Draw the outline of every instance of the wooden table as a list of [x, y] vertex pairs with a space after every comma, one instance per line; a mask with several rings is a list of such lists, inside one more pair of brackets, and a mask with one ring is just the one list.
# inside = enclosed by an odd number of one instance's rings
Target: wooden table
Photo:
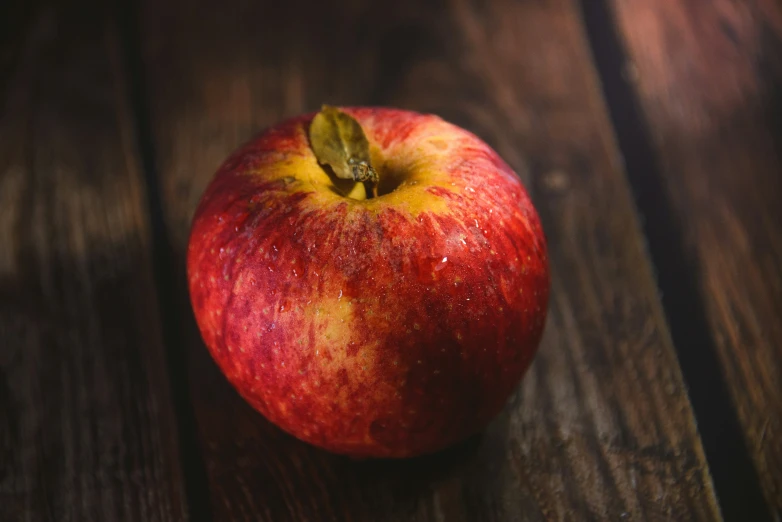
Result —
[[[0, 17], [0, 513], [2, 521], [221, 520], [445, 521], [554, 520], [781, 520], [782, 506], [782, 97], [782, 4], [775, 0], [470, 0], [359, 2], [148, 0], [137, 2], [19, 2]], [[356, 462], [324, 453], [284, 435], [239, 399], [212, 363], [196, 331], [185, 289], [183, 253], [191, 217], [199, 196], [221, 160], [256, 132], [287, 116], [316, 109], [323, 103], [391, 105], [439, 114], [485, 138], [520, 173], [540, 212], [549, 241], [553, 278], [549, 321], [540, 354], [503, 413], [481, 436], [444, 453], [408, 461]]]

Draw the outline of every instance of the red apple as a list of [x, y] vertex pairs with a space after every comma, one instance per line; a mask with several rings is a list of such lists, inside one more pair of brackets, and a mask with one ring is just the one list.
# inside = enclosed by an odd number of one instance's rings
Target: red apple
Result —
[[314, 114], [290, 119], [268, 130], [233, 154], [221, 167], [205, 193], [193, 221], [187, 257], [189, 289], [197, 323], [214, 360], [239, 393], [274, 424], [302, 440], [337, 453], [360, 457], [404, 457], [434, 452], [480, 431], [501, 409], [533, 359], [543, 331], [550, 287], [546, 244], [538, 216], [516, 174], [490, 147], [473, 134], [431, 115], [384, 108], [344, 108], [360, 124], [368, 140], [371, 162], [379, 176], [378, 196], [367, 199], [363, 184], [339, 180], [317, 160], [307, 134]]

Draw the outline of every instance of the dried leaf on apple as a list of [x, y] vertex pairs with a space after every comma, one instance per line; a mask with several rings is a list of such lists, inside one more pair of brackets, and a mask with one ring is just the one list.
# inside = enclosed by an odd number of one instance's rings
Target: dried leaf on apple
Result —
[[356, 119], [335, 107], [324, 105], [321, 110], [314, 118], [310, 126], [309, 133], [310, 143], [319, 164], [330, 166], [336, 176], [341, 179], [348, 179], [369, 184], [376, 191], [378, 175], [370, 163], [369, 143], [361, 126]]

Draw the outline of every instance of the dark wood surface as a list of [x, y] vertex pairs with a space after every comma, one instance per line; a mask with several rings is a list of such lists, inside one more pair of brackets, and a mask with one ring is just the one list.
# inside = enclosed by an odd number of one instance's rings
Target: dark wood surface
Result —
[[121, 51], [113, 16], [85, 22], [61, 9], [48, 6], [30, 12], [17, 29], [13, 73], [3, 79], [0, 127], [0, 521], [156, 520], [172, 521], [184, 518], [186, 506], [181, 477], [175, 418], [171, 402], [149, 253], [149, 231], [130, 111], [126, 103]]
[[[186, 329], [194, 404], [209, 479], [214, 517], [226, 520], [293, 520], [319, 517], [336, 520], [465, 520], [478, 516], [486, 520], [609, 518], [623, 516], [711, 520], [718, 516], [700, 443], [657, 299], [626, 182], [623, 177], [575, 4], [567, 2], [528, 4], [497, 2], [483, 9], [467, 2], [342, 5], [338, 10], [290, 1], [272, 8], [236, 1], [215, 13], [210, 2], [173, 4], [166, 9], [151, 1], [142, 16], [149, 104], [166, 216], [174, 259], [181, 259], [192, 213], [203, 189], [224, 156], [252, 134], [282, 118], [318, 108], [321, 103], [384, 104], [434, 112], [477, 132], [510, 161], [532, 190], [550, 241], [554, 277], [551, 314], [542, 350], [514, 400], [483, 437], [445, 456], [402, 463], [358, 464], [324, 454], [279, 433], [240, 400], [217, 373], [190, 322]], [[174, 292], [184, 294], [181, 262]], [[363, 30], [334, 31], [343, 23]]]
[[682, 226], [681, 239], [690, 270], [688, 274], [706, 317], [710, 342], [714, 347], [763, 490], [777, 520], [782, 519], [782, 315], [782, 108], [779, 97], [782, 90], [782, 4], [773, 0], [756, 0], [740, 3], [721, 1], [706, 3], [695, 0], [672, 2], [613, 0], [613, 7], [628, 55], [628, 66], [659, 161], [659, 173], [673, 219]]
[[[768, 510], [780, 517], [780, 294], [780, 135], [773, 89], [779, 82], [780, 9], [773, 1], [699, 3], [694, 1], [533, 1], [339, 2], [169, 1], [78, 8], [25, 2], [4, 34], [0, 56], [0, 407], [0, 520], [332, 520], [337, 521], [710, 520], [763, 520]], [[208, 181], [227, 154], [265, 127], [287, 116], [316, 109], [323, 103], [389, 105], [435, 113], [476, 133], [497, 149], [521, 176], [538, 207], [549, 242], [553, 279], [549, 318], [541, 352], [508, 406], [482, 435], [438, 455], [401, 461], [358, 462], [324, 453], [283, 434], [241, 400], [214, 366], [194, 326], [185, 286], [183, 255], [192, 213]]]

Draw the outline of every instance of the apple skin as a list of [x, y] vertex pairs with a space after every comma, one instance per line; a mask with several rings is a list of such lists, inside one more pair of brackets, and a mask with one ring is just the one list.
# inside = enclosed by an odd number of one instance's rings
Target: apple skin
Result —
[[472, 134], [431, 115], [384, 108], [342, 108], [360, 122], [370, 143], [372, 162], [380, 174], [380, 197], [364, 200], [345, 198], [318, 164], [307, 138], [313, 114], [297, 117], [269, 129], [237, 151], [223, 164], [204, 194], [193, 221], [187, 256], [190, 297], [201, 334], [219, 368], [245, 400], [283, 430], [308, 443], [351, 457], [408, 457], [437, 451], [479, 432], [498, 414], [533, 359], [544, 328], [550, 284], [546, 244], [539, 218], [518, 178], [490, 147]]

